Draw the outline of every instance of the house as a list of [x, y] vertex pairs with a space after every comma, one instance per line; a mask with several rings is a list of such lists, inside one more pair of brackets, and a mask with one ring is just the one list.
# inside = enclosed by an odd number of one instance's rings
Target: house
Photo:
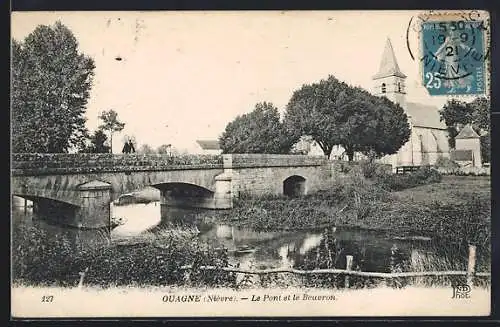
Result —
[[[323, 156], [324, 152], [316, 141], [315, 141], [309, 136], [302, 136], [299, 140], [293, 147], [291, 152], [297, 154], [305, 154], [313, 156]], [[343, 147], [339, 145], [334, 145], [331, 152], [329, 159], [334, 160], [348, 160], [348, 158]], [[354, 160], [362, 160], [365, 156], [360, 153], [355, 153]]]
[[467, 164], [473, 167], [482, 168], [482, 163], [481, 152], [480, 137], [474, 130], [470, 124], [464, 126], [459, 133], [455, 138], [455, 148], [457, 149], [451, 152], [451, 159], [463, 166]]
[[202, 154], [206, 154], [217, 155], [222, 153], [222, 149], [220, 148], [219, 141], [217, 140], [197, 140], [196, 142], [200, 148]]

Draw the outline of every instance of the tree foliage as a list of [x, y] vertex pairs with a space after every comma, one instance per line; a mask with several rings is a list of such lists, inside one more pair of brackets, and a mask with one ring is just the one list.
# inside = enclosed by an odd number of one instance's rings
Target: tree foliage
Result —
[[271, 103], [266, 102], [256, 103], [255, 109], [251, 112], [237, 117], [226, 126], [225, 130], [219, 140], [223, 153], [266, 153], [283, 154], [289, 152], [296, 140], [286, 130], [280, 120], [280, 116], [277, 108]]
[[70, 30], [60, 22], [56, 22], [54, 26], [40, 25], [22, 41], [12, 40], [12, 75], [11, 94], [12, 126], [12, 148], [14, 152], [32, 152], [49, 153], [66, 152], [75, 148], [84, 148], [88, 133], [85, 124], [85, 112], [94, 74], [94, 61], [78, 51], [78, 42]]
[[125, 125], [125, 123], [120, 122], [118, 118], [118, 115], [116, 111], [112, 109], [109, 109], [111, 110], [101, 112], [100, 116], [99, 114], [99, 119], [101, 119], [103, 123], [98, 127], [104, 131], [108, 131], [110, 135], [110, 139], [111, 153], [112, 151], [112, 147], [113, 135], [115, 132], [119, 132], [124, 129]]
[[358, 87], [352, 87], [330, 75], [326, 80], [322, 80], [317, 83], [303, 85], [302, 87], [294, 92], [287, 106], [284, 121], [287, 130], [292, 131], [296, 138], [305, 135], [310, 135], [321, 148], [326, 156], [330, 156], [334, 145], [341, 145], [345, 150], [349, 160], [353, 160], [354, 152], [360, 152], [375, 157], [396, 153], [410, 138], [410, 130], [407, 117], [402, 108], [384, 97], [377, 97]]
[[90, 138], [90, 144], [87, 148], [83, 150], [83, 152], [92, 153], [109, 153], [110, 151], [110, 147], [106, 143], [108, 139], [107, 136], [102, 130], [98, 129], [94, 133]]
[[463, 101], [452, 99], [447, 102], [440, 111], [441, 121], [444, 121], [448, 130], [448, 141], [451, 148], [455, 148], [455, 138], [463, 127], [468, 124], [471, 124], [472, 128], [480, 135], [482, 157], [484, 162], [489, 162], [491, 149], [490, 140], [490, 101], [484, 97], [480, 97], [468, 103]]
[[171, 144], [163, 144], [159, 146], [156, 151], [159, 154], [170, 154], [172, 150]]
[[150, 145], [146, 144], [142, 144], [140, 148], [138, 149], [138, 153], [143, 154], [154, 154], [155, 152], [155, 151]]

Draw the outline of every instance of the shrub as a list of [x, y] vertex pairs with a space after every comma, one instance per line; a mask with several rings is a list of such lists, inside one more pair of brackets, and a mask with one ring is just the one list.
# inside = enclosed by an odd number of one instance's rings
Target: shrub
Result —
[[429, 166], [425, 166], [421, 167], [415, 172], [409, 175], [415, 180], [416, 185], [422, 184], [426, 184], [439, 182], [442, 180], [442, 176], [437, 170], [432, 168]]
[[384, 189], [392, 191], [399, 191], [421, 185], [440, 182], [443, 176], [437, 171], [429, 166], [422, 166], [417, 171], [406, 174], [388, 174], [378, 175], [376, 183]]
[[364, 177], [367, 178], [374, 178], [377, 172], [377, 164], [371, 161], [362, 161], [360, 164], [361, 169]]
[[192, 237], [197, 234], [185, 229], [159, 231], [154, 234], [148, 233], [132, 239], [112, 242], [106, 246], [95, 248], [83, 248], [78, 249], [65, 237], [48, 238], [45, 233], [33, 227], [21, 226], [14, 230], [15, 234], [13, 238], [15, 242], [12, 251], [13, 281], [21, 284], [75, 286], [80, 278], [79, 273], [88, 269], [83, 283], [103, 287], [123, 285], [165, 285], [174, 284], [181, 285], [187, 282], [199, 285], [230, 285], [233, 281], [231, 274], [220, 270], [206, 271], [201, 271], [191, 274], [189, 280], [185, 281], [185, 270], [180, 268], [185, 265], [192, 265], [195, 271], [200, 265], [221, 266], [228, 266], [227, 251], [212, 248]]
[[448, 158], [443, 157], [439, 157], [433, 167], [440, 168], [447, 170], [452, 170], [460, 168], [460, 165], [454, 161]]

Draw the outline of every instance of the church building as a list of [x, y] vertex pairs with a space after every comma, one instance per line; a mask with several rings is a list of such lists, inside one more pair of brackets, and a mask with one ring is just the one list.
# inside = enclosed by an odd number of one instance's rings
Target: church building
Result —
[[405, 85], [407, 77], [399, 68], [390, 39], [387, 39], [378, 72], [372, 77], [373, 81], [373, 87], [372, 94], [379, 96], [385, 96], [392, 101], [399, 104], [405, 111], [408, 117], [411, 130], [411, 135], [409, 141], [395, 154], [386, 156], [381, 159], [381, 162], [394, 166], [410, 166], [433, 165], [439, 157], [449, 157], [448, 131], [444, 122], [440, 121], [439, 108], [429, 105], [419, 103], [415, 103], [406, 101], [406, 90]]

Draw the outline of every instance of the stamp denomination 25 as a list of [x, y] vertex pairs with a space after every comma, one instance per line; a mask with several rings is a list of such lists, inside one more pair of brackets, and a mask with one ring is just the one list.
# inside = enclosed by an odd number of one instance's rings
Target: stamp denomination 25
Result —
[[431, 95], [480, 95], [486, 92], [488, 45], [486, 34], [485, 20], [465, 20], [458, 17], [449, 17], [436, 15], [421, 23], [420, 38], [421, 55], [420, 60], [423, 84]]

